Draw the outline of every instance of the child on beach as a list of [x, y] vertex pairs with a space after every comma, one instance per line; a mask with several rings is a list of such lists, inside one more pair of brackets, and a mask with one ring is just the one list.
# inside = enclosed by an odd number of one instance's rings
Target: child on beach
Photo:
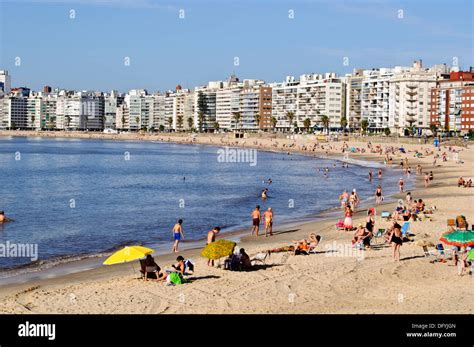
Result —
[[182, 226], [183, 220], [181, 219], [180, 218], [176, 224], [175, 224], [173, 228], [173, 232], [174, 242], [172, 251], [175, 253], [179, 252], [178, 251], [178, 246], [181, 239], [185, 240], [184, 239], [184, 235], [182, 230]]

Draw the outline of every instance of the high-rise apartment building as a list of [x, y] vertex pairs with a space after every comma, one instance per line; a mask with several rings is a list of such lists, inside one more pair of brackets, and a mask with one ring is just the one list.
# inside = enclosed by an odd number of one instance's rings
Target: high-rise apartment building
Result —
[[474, 69], [471, 67], [470, 71], [453, 71], [444, 79], [438, 80], [435, 87], [431, 89], [431, 99], [430, 118], [431, 122], [442, 130], [466, 132], [470, 130], [474, 129]]

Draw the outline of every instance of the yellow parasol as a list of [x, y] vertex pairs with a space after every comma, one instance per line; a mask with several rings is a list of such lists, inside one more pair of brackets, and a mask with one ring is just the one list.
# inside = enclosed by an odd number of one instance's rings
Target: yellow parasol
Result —
[[115, 264], [128, 262], [145, 257], [145, 256], [154, 252], [152, 249], [140, 246], [127, 246], [122, 249], [116, 252], [104, 261], [103, 265], [111, 265]]

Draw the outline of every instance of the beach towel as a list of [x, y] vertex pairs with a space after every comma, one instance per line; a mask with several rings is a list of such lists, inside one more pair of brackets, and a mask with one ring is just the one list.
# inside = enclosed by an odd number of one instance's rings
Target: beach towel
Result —
[[168, 283], [171, 283], [175, 285], [179, 284], [183, 284], [184, 283], [184, 279], [183, 278], [180, 274], [176, 272], [173, 272], [168, 275], [167, 280]]

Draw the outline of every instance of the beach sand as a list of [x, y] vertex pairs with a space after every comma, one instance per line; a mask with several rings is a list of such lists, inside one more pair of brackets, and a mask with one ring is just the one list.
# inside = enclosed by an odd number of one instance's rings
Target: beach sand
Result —
[[[334, 226], [336, 219], [305, 223], [291, 228], [276, 228], [275, 236], [269, 238], [245, 236], [239, 243], [251, 256], [261, 251], [291, 244], [291, 240], [300, 239], [312, 232], [322, 235], [318, 253], [307, 256], [297, 256], [287, 253], [275, 253], [262, 265], [252, 272], [233, 272], [206, 266], [206, 260], [199, 256], [199, 250], [187, 250], [179, 253], [195, 261], [196, 271], [185, 285], [168, 286], [163, 283], [141, 280], [130, 264], [107, 266], [60, 277], [0, 287], [0, 313], [225, 313], [422, 313], [474, 313], [474, 299], [472, 295], [474, 277], [466, 273], [460, 277], [451, 261], [431, 263], [423, 254], [423, 250], [412, 242], [404, 243], [401, 249], [401, 262], [393, 262], [391, 246], [382, 243], [370, 250], [355, 253], [350, 246], [353, 232], [337, 231]], [[472, 224], [474, 195], [472, 188], [457, 188], [458, 176], [474, 177], [473, 149], [460, 147], [459, 157], [464, 163], [455, 163], [450, 152], [448, 162], [438, 161], [438, 166], [433, 168], [433, 156], [415, 160], [412, 150], [423, 148], [433, 149], [433, 145], [405, 144], [408, 154], [393, 157], [395, 166], [404, 158], [408, 158], [414, 176], [414, 166], [420, 162], [425, 171], [434, 171], [434, 183], [425, 189], [421, 176], [412, 194], [414, 199], [422, 198], [428, 206], [437, 206], [431, 221], [411, 222], [410, 232], [437, 243], [441, 234], [447, 230], [447, 220], [463, 213]], [[221, 145], [223, 141], [229, 141], [228, 145], [251, 146], [269, 150], [300, 151], [299, 145], [308, 141], [296, 142], [295, 148], [282, 147], [295, 142], [290, 139], [260, 139], [230, 140], [226, 137], [203, 135], [196, 138], [195, 143]], [[380, 218], [380, 211], [393, 211], [396, 202], [377, 206], [376, 229], [388, 227], [388, 223]], [[163, 268], [169, 268], [176, 256], [168, 254], [155, 256], [156, 262]], [[383, 161], [383, 156], [369, 153], [350, 154], [350, 158]], [[341, 156], [341, 142], [333, 143], [329, 155]], [[170, 137], [169, 141], [188, 142], [189, 136]], [[363, 210], [354, 216], [355, 225], [366, 217]], [[366, 147], [365, 142], [350, 142], [349, 147]], [[151, 139], [168, 141], [167, 135]], [[326, 150], [318, 149], [315, 153], [324, 154]], [[396, 194], [396, 198], [405, 198], [405, 194]]]

